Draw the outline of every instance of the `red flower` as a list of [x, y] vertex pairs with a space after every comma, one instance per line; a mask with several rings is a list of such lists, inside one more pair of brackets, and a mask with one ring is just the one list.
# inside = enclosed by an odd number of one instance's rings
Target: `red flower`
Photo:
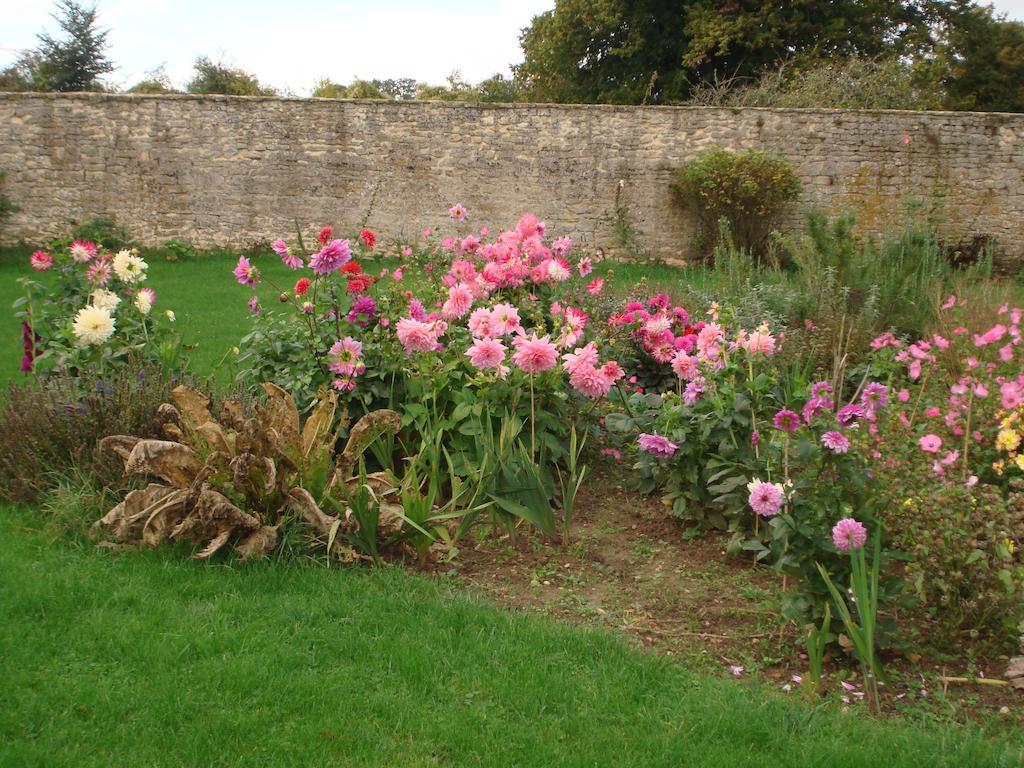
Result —
[[331, 226], [324, 226], [320, 231], [317, 236], [318, 241], [322, 245], [326, 244], [331, 237], [333, 231]]
[[296, 283], [294, 287], [294, 291], [297, 296], [301, 296], [306, 294], [311, 284], [310, 280], [306, 278], [301, 278]]
[[354, 260], [349, 262], [339, 269], [339, 274], [358, 275], [362, 273], [361, 266], [357, 261]]
[[373, 279], [370, 275], [360, 274], [349, 278], [347, 288], [348, 292], [355, 294], [362, 294], [366, 292], [373, 283]]
[[372, 249], [376, 242], [376, 235], [372, 230], [364, 228], [360, 233], [360, 237], [367, 247]]

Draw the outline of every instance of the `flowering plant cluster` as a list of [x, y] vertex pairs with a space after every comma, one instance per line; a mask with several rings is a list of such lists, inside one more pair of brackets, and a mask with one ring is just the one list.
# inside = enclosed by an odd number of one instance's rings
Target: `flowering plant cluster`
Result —
[[[504, 422], [521, 424], [530, 462], [547, 474], [564, 453], [574, 417], [617, 392], [625, 373], [597, 335], [603, 324], [591, 321], [590, 299], [600, 294], [603, 285], [587, 278], [593, 268], [590, 256], [577, 257], [569, 237], [549, 237], [544, 223], [528, 213], [511, 228], [493, 236], [485, 229], [467, 231], [469, 216], [463, 207], [454, 205], [449, 215], [464, 232], [439, 239], [428, 229], [417, 243], [385, 248], [372, 231], [364, 229], [358, 238], [338, 239], [328, 226], [319, 232], [316, 252], [277, 239], [272, 250], [298, 277], [293, 286], [275, 286], [281, 302], [275, 307], [263, 306], [254, 292], [247, 302], [257, 327], [242, 343], [250, 367], [242, 377], [272, 380], [295, 393], [300, 404], [310, 402], [318, 390], [333, 388], [353, 415], [385, 406], [402, 413], [403, 429], [393, 443], [393, 455], [376, 457], [385, 468], [399, 465], [398, 458], [415, 454], [422, 442], [439, 435], [457, 473], [465, 478], [480, 466], [484, 432], [499, 443]], [[258, 264], [242, 257], [233, 271], [236, 282], [254, 289], [263, 278]], [[537, 487], [554, 487], [546, 476]]]
[[898, 408], [884, 431], [885, 467], [899, 472], [924, 465], [939, 484], [961, 483], [969, 487], [981, 482], [1005, 487], [1011, 478], [1024, 476], [1024, 378], [1021, 324], [1022, 309], [1002, 305], [997, 311], [993, 322], [982, 329], [971, 329], [962, 323], [967, 303], [951, 295], [944, 303], [938, 327], [930, 336], [909, 343], [885, 333], [871, 343], [877, 361], [894, 367], [893, 378]]
[[608, 414], [604, 421], [610, 432], [626, 435], [640, 433], [635, 446], [636, 468], [642, 491], [661, 491], [679, 517], [733, 532], [731, 551], [749, 553], [754, 559], [772, 563], [780, 572], [798, 577], [798, 586], [788, 591], [785, 608], [788, 615], [819, 614], [830, 597], [817, 566], [822, 565], [838, 584], [849, 578], [849, 565], [831, 532], [836, 522], [857, 515], [870, 525], [874, 520], [868, 488], [872, 441], [877, 438], [878, 421], [889, 400], [888, 387], [878, 382], [865, 383], [849, 402], [843, 402], [828, 381], [802, 386], [775, 356], [785, 339], [762, 326], [750, 331], [728, 322], [723, 309], [712, 304], [706, 320], [693, 322], [682, 307], [667, 307], [656, 296], [652, 302], [632, 302], [610, 322], [630, 329], [630, 336], [657, 362], [676, 376], [662, 393], [634, 392], [628, 403], [632, 413]]
[[[935, 329], [926, 337], [908, 341], [886, 333], [872, 341], [874, 367], [890, 371], [893, 404], [875, 436], [875, 467], [889, 525], [897, 545], [912, 555], [906, 571], [923, 608], [951, 629], [991, 630], [1009, 637], [1021, 616], [1021, 596], [1024, 592], [1024, 516], [1024, 376], [1022, 372], [1022, 310], [1005, 304], [987, 313], [952, 295], [945, 300]], [[967, 320], [971, 315], [983, 318], [982, 322]]]
[[66, 247], [35, 251], [30, 257], [30, 267], [41, 274], [40, 280], [20, 278], [25, 294], [14, 303], [22, 326], [23, 351], [20, 368], [24, 372], [57, 372], [76, 375], [88, 368], [102, 370], [130, 361], [159, 363], [173, 369], [177, 363], [178, 349], [170, 324], [176, 319], [172, 310], [157, 312], [157, 292], [145, 284], [149, 265], [133, 251], [126, 250], [110, 253], [90, 241], [76, 240]]

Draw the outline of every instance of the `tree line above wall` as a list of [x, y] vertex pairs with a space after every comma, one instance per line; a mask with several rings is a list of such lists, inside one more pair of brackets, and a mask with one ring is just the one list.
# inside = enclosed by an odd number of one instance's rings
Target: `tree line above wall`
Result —
[[[312, 86], [312, 96], [327, 98], [434, 99], [455, 101], [658, 104], [1024, 111], [1024, 26], [970, 0], [797, 0], [783, 4], [757, 0], [556, 0], [554, 9], [535, 16], [520, 38], [524, 59], [509, 78], [499, 73], [478, 83], [467, 82], [456, 70], [442, 86], [409, 79], [356, 79], [343, 85], [325, 77]], [[41, 32], [38, 46], [0, 72], [0, 90], [21, 91], [115, 90], [100, 79], [116, 69], [106, 52], [108, 30], [99, 28], [95, 9], [73, 0], [58, 0], [54, 15], [64, 35], [60, 39]], [[270, 95], [280, 92], [240, 68], [201, 55], [184, 92], [238, 95]], [[126, 90], [137, 93], [179, 93], [161, 67]]]

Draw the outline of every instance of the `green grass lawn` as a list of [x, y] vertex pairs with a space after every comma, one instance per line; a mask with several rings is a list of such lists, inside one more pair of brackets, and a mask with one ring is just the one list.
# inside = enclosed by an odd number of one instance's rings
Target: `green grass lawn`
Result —
[[553, 621], [500, 612], [445, 585], [392, 568], [344, 569], [270, 562], [242, 567], [193, 563], [172, 552], [111, 552], [54, 540], [37, 529], [29, 514], [8, 508], [0, 514], [0, 657], [4, 671], [0, 697], [0, 766], [237, 766], [767, 766], [1017, 766], [1022, 756], [957, 729], [924, 729], [801, 704], [747, 682], [696, 676], [664, 659], [632, 650], [610, 633], [583, 631]]

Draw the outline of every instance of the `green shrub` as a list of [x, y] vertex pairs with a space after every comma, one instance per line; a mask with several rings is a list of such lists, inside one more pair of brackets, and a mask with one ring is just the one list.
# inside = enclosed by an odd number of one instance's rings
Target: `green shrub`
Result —
[[1009, 648], [1016, 636], [1017, 623], [1024, 617], [1024, 561], [1022, 555], [1024, 516], [1024, 488], [1020, 482], [1005, 498], [998, 488], [983, 484], [970, 488], [959, 485], [943, 485], [936, 482], [904, 492], [894, 478], [890, 490], [893, 499], [886, 517], [894, 535], [894, 544], [909, 555], [906, 568], [907, 580], [916, 592], [926, 615], [937, 622], [942, 631], [933, 635], [933, 639], [955, 643], [961, 630], [984, 631]]
[[135, 243], [132, 234], [128, 228], [117, 224], [112, 218], [105, 216], [98, 216], [74, 228], [71, 240], [82, 240], [95, 243], [110, 251], [116, 251], [126, 248], [131, 248]]
[[800, 191], [800, 183], [789, 160], [760, 150], [748, 150], [736, 153], [718, 148], [700, 155], [679, 170], [673, 188], [685, 208], [694, 212], [698, 221], [698, 246], [704, 254], [710, 253], [717, 241], [720, 220], [726, 220], [738, 246], [759, 256], [763, 251], [773, 224], [785, 206], [796, 199]]
[[722, 82], [707, 81], [695, 89], [687, 103], [695, 105], [725, 107], [871, 109], [899, 109], [910, 110], [941, 109], [947, 96], [934, 67], [911, 63], [899, 57], [877, 59], [858, 57], [843, 59], [814, 57], [784, 63], [776, 68], [767, 70], [758, 78], [732, 78]]

